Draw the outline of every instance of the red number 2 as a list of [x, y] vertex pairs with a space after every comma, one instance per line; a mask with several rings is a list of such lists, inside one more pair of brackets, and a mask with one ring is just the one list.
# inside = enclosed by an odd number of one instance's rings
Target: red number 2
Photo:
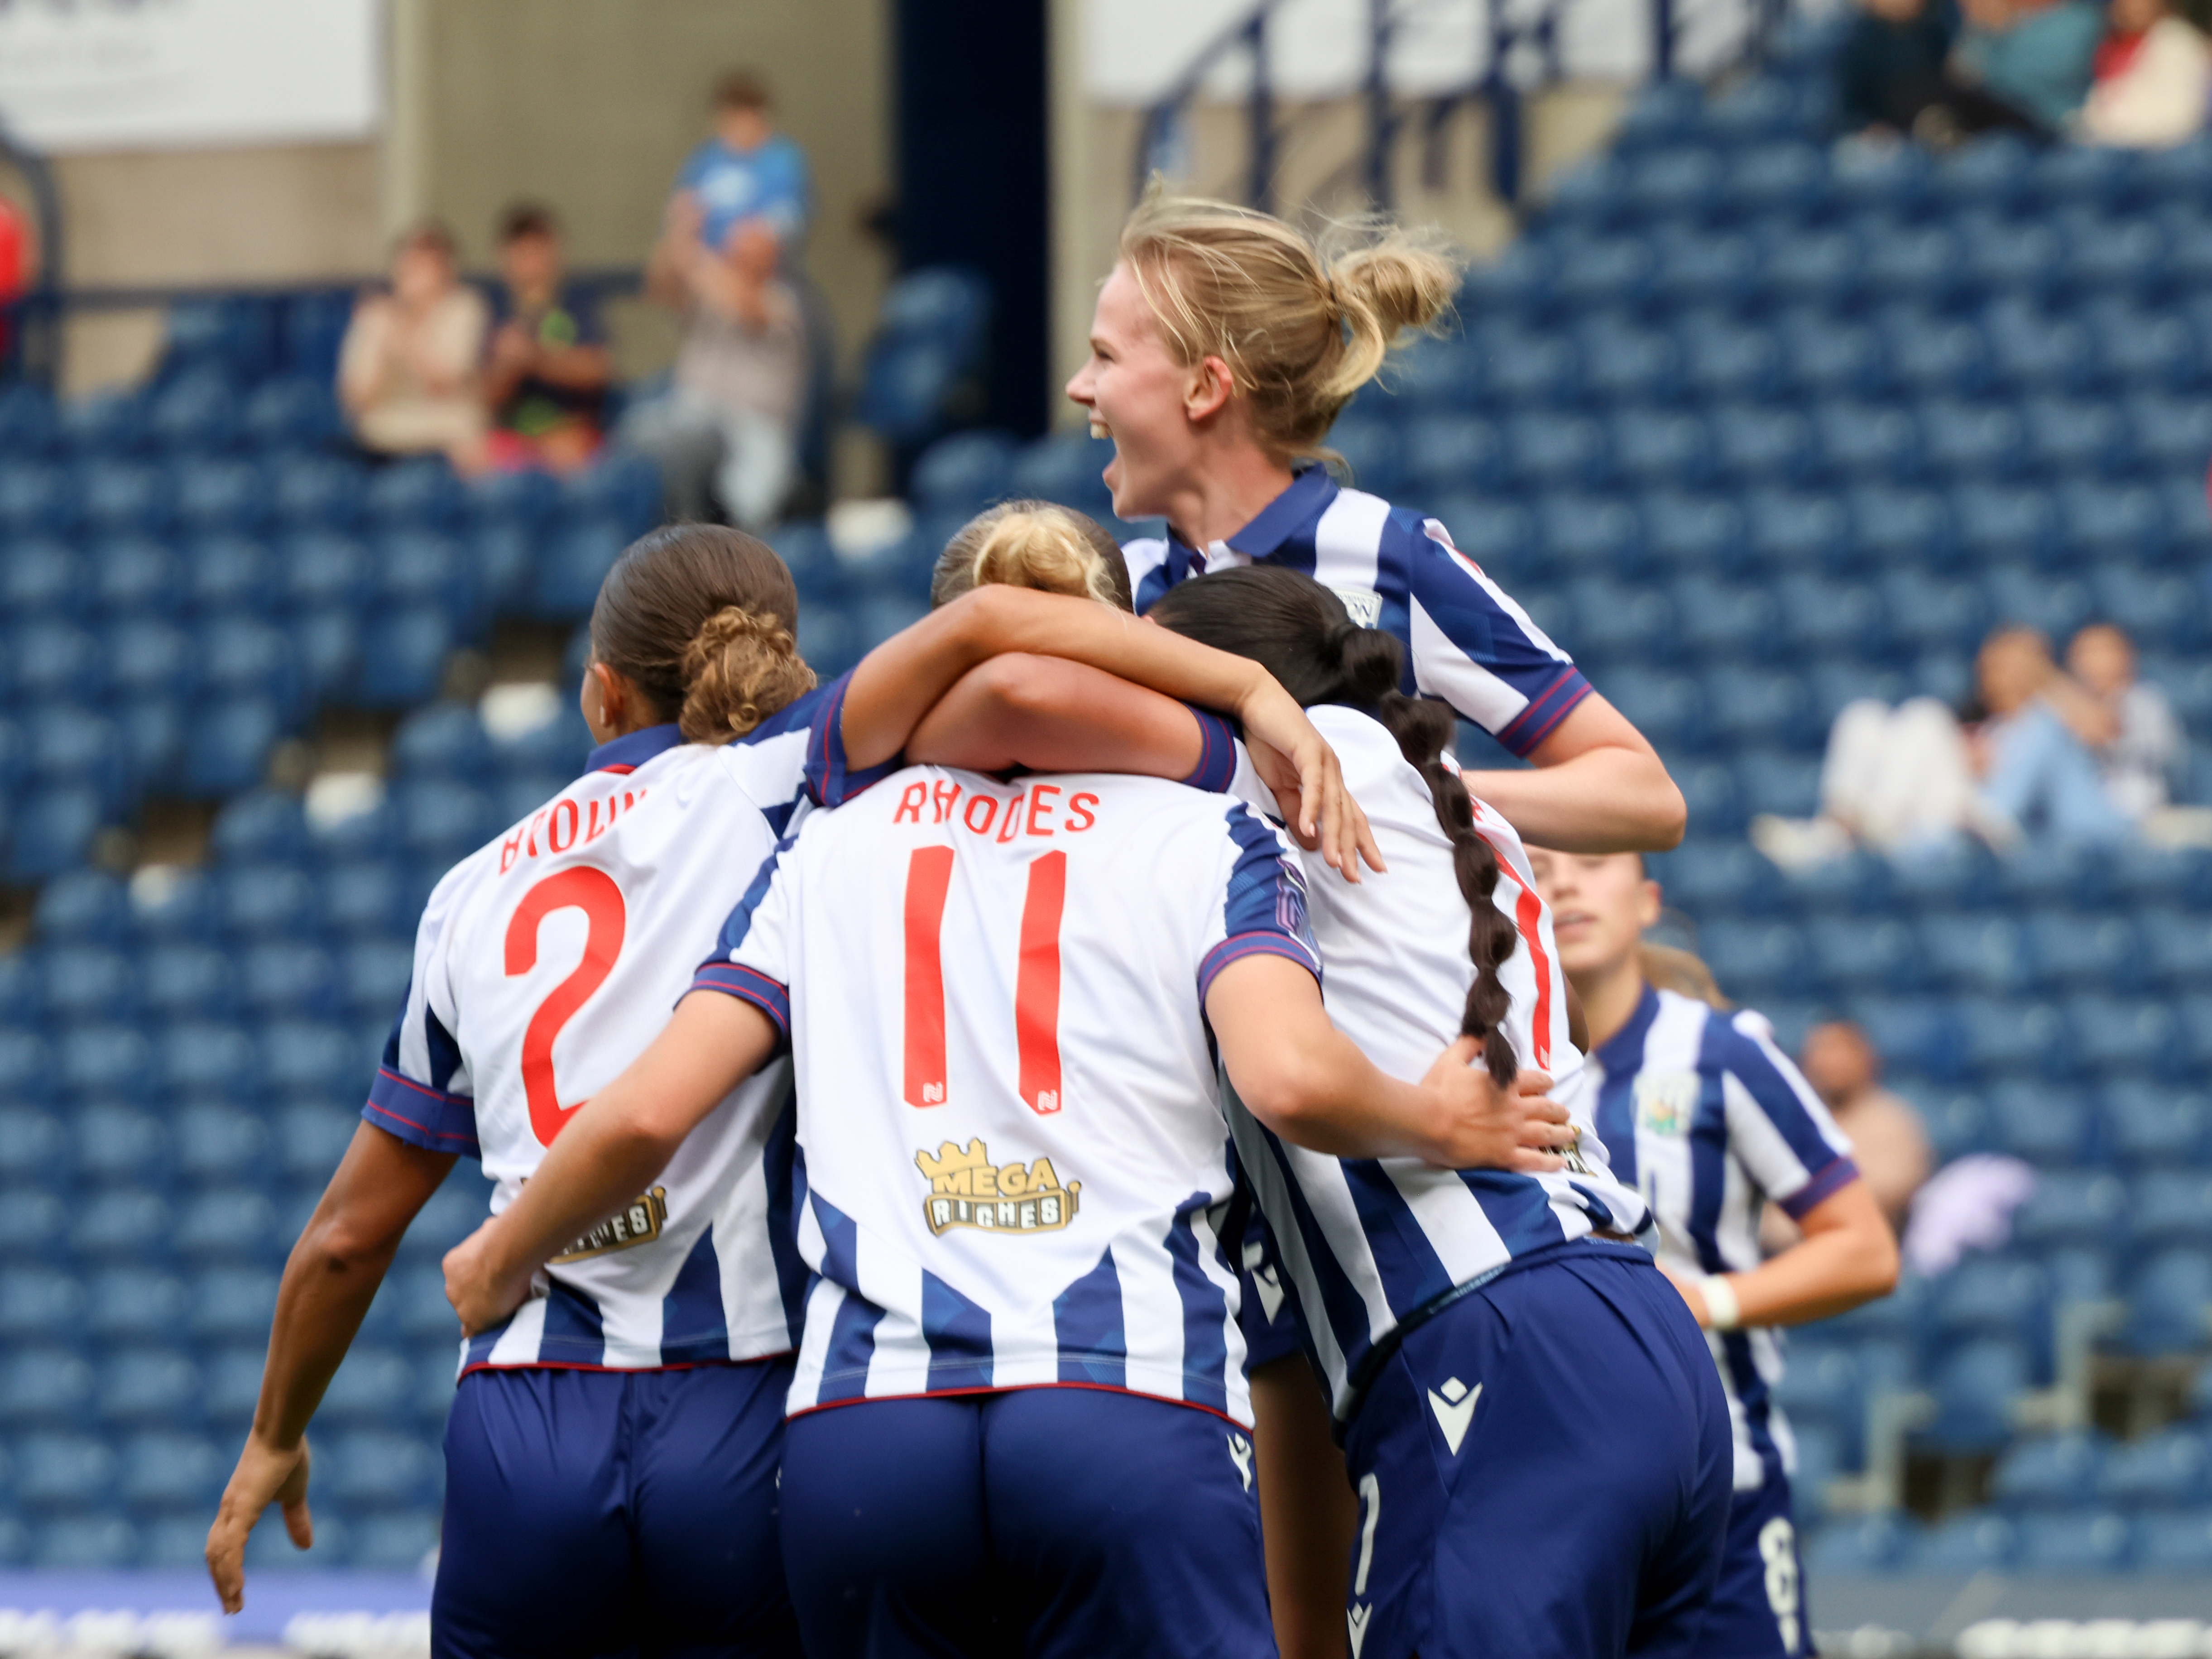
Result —
[[[1061, 1059], [1057, 1031], [1060, 985], [1060, 933], [1066, 893], [1066, 854], [1057, 851], [1042, 854], [1030, 866], [1020, 929], [1014, 1014], [1018, 1060], [1018, 1091], [1024, 1102], [1041, 1115], [1059, 1112], [1062, 1103]], [[911, 854], [904, 902], [904, 1099], [914, 1107], [934, 1107], [947, 1100], [945, 1017], [940, 935], [955, 855], [949, 847], [919, 848]]]
[[532, 972], [538, 963], [539, 925], [554, 912], [572, 908], [584, 911], [588, 928], [580, 963], [539, 1003], [524, 1031], [520, 1062], [532, 1127], [542, 1145], [549, 1146], [583, 1100], [563, 1108], [558, 1102], [552, 1051], [558, 1032], [609, 976], [620, 953], [626, 931], [626, 907], [619, 887], [604, 871], [591, 866], [574, 866], [548, 877], [526, 891], [511, 919], [505, 939], [505, 973], [511, 977]]

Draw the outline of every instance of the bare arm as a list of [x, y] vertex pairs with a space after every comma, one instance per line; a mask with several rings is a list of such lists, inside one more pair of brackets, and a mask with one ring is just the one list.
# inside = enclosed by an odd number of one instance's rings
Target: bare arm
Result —
[[[1802, 1240], [1752, 1270], [1725, 1275], [1737, 1297], [1741, 1323], [1747, 1326], [1792, 1325], [1829, 1317], [1892, 1291], [1898, 1278], [1899, 1258], [1896, 1238], [1863, 1180], [1854, 1180], [1837, 1190], [1800, 1218]], [[1710, 1313], [1698, 1282], [1669, 1273], [1701, 1326], [1710, 1325]]]
[[451, 1170], [455, 1155], [426, 1152], [363, 1122], [291, 1254], [282, 1278], [260, 1394], [248, 1439], [221, 1501], [205, 1550], [210, 1573], [227, 1612], [243, 1606], [243, 1553], [248, 1534], [270, 1502], [281, 1503], [291, 1541], [302, 1550], [311, 1546], [313, 1528], [305, 1495], [309, 1464], [304, 1431], [350, 1345], [406, 1229]]
[[514, 1202], [446, 1256], [447, 1293], [468, 1334], [492, 1326], [526, 1299], [532, 1277], [548, 1259], [623, 1206], [663, 1170], [685, 1136], [734, 1088], [775, 1053], [781, 1036], [773, 1023], [751, 1004], [715, 991], [687, 994], [653, 1043], [615, 1080], [575, 1112]]
[[1090, 600], [993, 584], [975, 589], [874, 648], [854, 672], [843, 708], [842, 733], [849, 764], [861, 769], [889, 761], [904, 747], [923, 714], [970, 670], [992, 657], [1012, 652], [1058, 657], [1104, 671], [1177, 700], [1221, 711], [1238, 720], [1250, 739], [1280, 752], [1297, 770], [1300, 786], [1288, 794], [1286, 820], [1304, 845], [1321, 848], [1330, 863], [1354, 881], [1361, 858], [1375, 869], [1384, 868], [1363, 815], [1343, 786], [1336, 757], [1296, 703], [1267, 672], [1248, 659], [1214, 650]]
[[1349, 1559], [1360, 1515], [1341, 1453], [1332, 1437], [1328, 1401], [1304, 1358], [1293, 1354], [1253, 1370], [1249, 1377], [1269, 1598], [1281, 1659], [1341, 1659], [1346, 1650], [1345, 1619]]
[[1328, 1018], [1316, 980], [1305, 969], [1278, 954], [1255, 954], [1233, 962], [1218, 972], [1206, 994], [1206, 1011], [1231, 1083], [1246, 1107], [1271, 1130], [1297, 1145], [1341, 1158], [1413, 1157], [1445, 1168], [1495, 1167], [1540, 1173], [1564, 1167], [1553, 1148], [1572, 1143], [1566, 1110], [1543, 1097], [1550, 1080], [1541, 1073], [1523, 1073], [1511, 1091], [1499, 1090], [1487, 1072], [1469, 1064], [1480, 1051], [1474, 1039], [1462, 1037], [1442, 1054], [1420, 1084], [1408, 1084], [1381, 1072]]
[[994, 774], [1019, 765], [1040, 771], [1104, 771], [1178, 779], [1189, 776], [1201, 763], [1203, 742], [1199, 722], [1188, 708], [1174, 700], [1087, 665], [1056, 658], [1010, 653], [992, 659], [963, 676], [917, 725], [906, 747], [909, 759]]
[[1567, 851], [1589, 854], [1667, 850], [1680, 843], [1687, 814], [1682, 796], [1651, 745], [1626, 718], [1596, 693], [1583, 700], [1529, 756], [1534, 769], [1470, 771], [1465, 777], [1470, 792], [1495, 807], [1528, 842]]

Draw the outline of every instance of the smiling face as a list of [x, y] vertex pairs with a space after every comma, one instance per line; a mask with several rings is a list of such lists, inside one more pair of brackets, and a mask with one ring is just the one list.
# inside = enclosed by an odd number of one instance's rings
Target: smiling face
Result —
[[1118, 263], [1099, 295], [1091, 332], [1091, 356], [1066, 386], [1066, 396], [1087, 410], [1092, 435], [1113, 438], [1116, 454], [1103, 473], [1118, 516], [1130, 520], [1164, 514], [1170, 495], [1196, 465], [1200, 449], [1188, 405], [1205, 383], [1203, 372], [1178, 362], [1129, 267]]
[[1644, 876], [1640, 858], [1633, 854], [1587, 855], [1529, 848], [1528, 855], [1539, 893], [1552, 910], [1558, 954], [1562, 969], [1572, 979], [1607, 972], [1634, 954], [1644, 930], [1658, 921], [1661, 901], [1660, 885]]

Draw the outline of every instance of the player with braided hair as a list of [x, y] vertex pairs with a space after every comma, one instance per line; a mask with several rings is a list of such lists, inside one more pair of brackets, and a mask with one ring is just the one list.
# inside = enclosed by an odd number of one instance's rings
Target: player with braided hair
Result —
[[[1649, 1216], [1635, 1190], [1615, 1179], [1588, 1115], [1566, 1168], [1552, 1173], [1431, 1169], [1406, 1159], [1339, 1160], [1287, 1143], [1230, 1102], [1237, 1148], [1271, 1237], [1248, 1243], [1260, 1313], [1273, 1298], [1297, 1314], [1248, 1319], [1276, 1614], [1285, 1653], [1340, 1650], [1340, 1616], [1361, 1656], [1688, 1654], [1710, 1590], [1729, 1501], [1725, 1405], [1678, 1299], [1632, 1240]], [[1401, 646], [1382, 631], [1357, 627], [1337, 595], [1299, 572], [1259, 564], [1191, 579], [1167, 591], [1149, 614], [1168, 629], [1255, 658], [1308, 709], [1340, 757], [1389, 868], [1358, 887], [1309, 871], [1310, 907], [1330, 1017], [1384, 1072], [1405, 1077], [1454, 1034], [1476, 1038], [1494, 1079], [1548, 1073], [1566, 1099], [1582, 1061], [1570, 1035], [1568, 994], [1519, 836], [1496, 811], [1471, 796], [1446, 750], [1455, 727], [1448, 709], [1400, 693]], [[1295, 1330], [1325, 1383], [1328, 1413], [1285, 1340]]]

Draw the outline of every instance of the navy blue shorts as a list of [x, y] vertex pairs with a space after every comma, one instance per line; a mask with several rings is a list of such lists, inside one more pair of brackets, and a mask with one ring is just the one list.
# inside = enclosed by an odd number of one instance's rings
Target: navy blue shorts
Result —
[[1506, 1654], [1547, 1659], [1703, 1655], [1701, 1627], [1720, 1568], [1732, 1486], [1733, 1451], [1727, 1407], [1708, 1346], [1682, 1301], [1642, 1249], [1590, 1240], [1549, 1252], [1468, 1292], [1411, 1331], [1372, 1380], [1347, 1430], [1347, 1464], [1362, 1505], [1346, 1619], [1358, 1659], [1471, 1659]]
[[432, 1652], [441, 1659], [574, 1659], [617, 1655], [795, 1659], [800, 1651], [779, 1559], [775, 1484], [792, 1361], [789, 1358], [666, 1370], [477, 1370], [461, 1378], [446, 1431], [447, 1481], [441, 1551], [432, 1606]]
[[1787, 1477], [1772, 1466], [1760, 1488], [1735, 1495], [1721, 1574], [1700, 1646], [1715, 1659], [1800, 1659], [1814, 1651], [1805, 1598], [1805, 1584]]
[[807, 1652], [829, 1659], [907, 1659], [908, 1656], [1094, 1659], [1104, 1655], [1201, 1655], [1212, 1659], [1274, 1659], [1267, 1601], [1250, 1438], [1234, 1425], [1206, 1411], [1146, 1396], [1077, 1387], [1042, 1387], [966, 1395], [869, 1401], [802, 1413], [786, 1425], [782, 1516], [784, 1560]]

